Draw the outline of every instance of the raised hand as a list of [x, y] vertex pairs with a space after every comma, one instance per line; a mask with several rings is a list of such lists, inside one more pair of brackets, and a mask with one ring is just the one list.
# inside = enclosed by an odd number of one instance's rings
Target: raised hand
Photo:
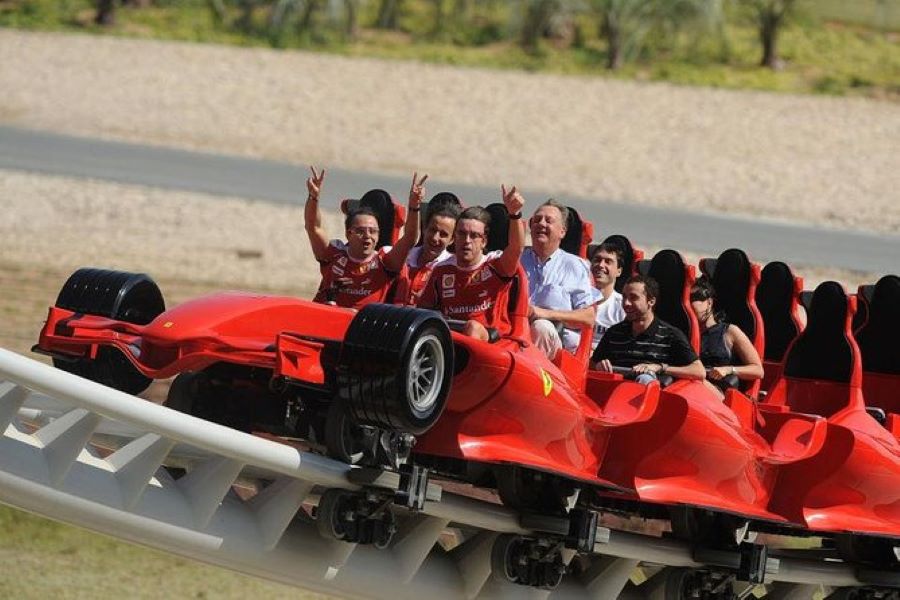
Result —
[[505, 206], [510, 215], [520, 214], [524, 205], [524, 199], [513, 185], [508, 191], [504, 185], [501, 185], [502, 199]]
[[409, 194], [409, 208], [414, 210], [419, 209], [424, 198], [425, 192], [424, 184], [428, 177], [428, 174], [423, 175], [421, 179], [418, 179], [418, 175], [416, 171], [412, 177], [412, 182]]
[[309, 198], [313, 200], [318, 200], [319, 196], [325, 177], [326, 172], [324, 168], [319, 172], [316, 171], [315, 167], [310, 166], [310, 170], [313, 175], [306, 180]]

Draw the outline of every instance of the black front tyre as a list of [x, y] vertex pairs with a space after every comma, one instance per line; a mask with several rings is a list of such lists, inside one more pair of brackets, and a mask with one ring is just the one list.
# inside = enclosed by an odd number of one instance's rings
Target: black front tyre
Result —
[[[165, 304], [158, 286], [148, 275], [91, 268], [82, 268], [72, 274], [61, 289], [55, 305], [77, 313], [100, 316], [141, 325], [148, 324], [165, 310]], [[96, 358], [63, 359], [54, 357], [54, 365], [63, 370], [130, 394], [138, 394], [149, 386], [152, 380], [141, 374], [125, 356], [114, 348], [103, 346], [98, 349]]]
[[418, 435], [425, 432], [436, 422], [443, 410], [450, 390], [453, 372], [453, 348], [449, 329], [445, 321], [435, 312], [407, 307], [379, 304], [364, 306], [354, 318], [345, 335], [337, 370], [337, 390], [340, 401], [344, 403], [357, 423]]

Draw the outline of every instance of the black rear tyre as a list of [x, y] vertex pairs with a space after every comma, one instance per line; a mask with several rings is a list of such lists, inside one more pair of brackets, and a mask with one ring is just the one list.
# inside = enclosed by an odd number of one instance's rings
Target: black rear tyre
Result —
[[[165, 304], [158, 286], [148, 275], [91, 268], [83, 268], [72, 274], [61, 289], [56, 302], [57, 307], [88, 315], [100, 316], [141, 325], [148, 324], [165, 310]], [[100, 347], [94, 360], [83, 358], [72, 360], [54, 358], [53, 362], [57, 368], [130, 394], [138, 394], [147, 388], [152, 380], [142, 375], [122, 353], [112, 347]]]
[[428, 430], [442, 413], [451, 385], [453, 370], [453, 348], [448, 326], [440, 316], [432, 311], [382, 304], [372, 304], [364, 307], [353, 319], [344, 338], [337, 373], [338, 397], [358, 423], [418, 435]]

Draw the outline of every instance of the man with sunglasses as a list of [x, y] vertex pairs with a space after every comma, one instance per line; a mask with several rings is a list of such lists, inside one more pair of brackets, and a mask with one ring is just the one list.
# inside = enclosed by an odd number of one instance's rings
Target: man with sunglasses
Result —
[[[593, 327], [595, 316], [594, 305], [603, 298], [592, 284], [590, 272], [584, 260], [564, 250], [560, 246], [565, 235], [569, 209], [552, 198], [537, 208], [530, 220], [532, 246], [524, 250], [521, 261], [529, 280], [529, 312], [532, 341], [552, 360], [562, 347], [573, 353], [580, 340], [579, 328]], [[565, 326], [558, 329], [557, 324]]]
[[454, 256], [435, 265], [419, 302], [420, 307], [439, 310], [446, 318], [465, 321], [464, 334], [485, 341], [489, 339], [488, 327], [494, 328], [502, 335], [509, 333], [511, 326], [507, 308], [508, 295], [524, 245], [525, 237], [521, 219], [524, 200], [514, 186], [509, 190], [501, 186], [503, 201], [509, 215], [508, 244], [504, 250], [484, 253], [491, 224], [488, 212], [482, 207], [470, 207], [460, 214], [454, 230]]
[[391, 285], [402, 270], [408, 254], [419, 237], [419, 210], [425, 193], [424, 184], [428, 176], [424, 175], [421, 179], [414, 173], [409, 195], [408, 214], [404, 227], [403, 234], [393, 247], [376, 248], [380, 231], [377, 218], [372, 210], [364, 207], [351, 212], [345, 219], [346, 242], [336, 239], [329, 242], [323, 226], [318, 201], [325, 176], [325, 169], [318, 172], [314, 167], [310, 167], [312, 175], [306, 182], [308, 193], [304, 214], [305, 226], [314, 256], [321, 266], [322, 280], [313, 301], [357, 309], [369, 303], [384, 301]]

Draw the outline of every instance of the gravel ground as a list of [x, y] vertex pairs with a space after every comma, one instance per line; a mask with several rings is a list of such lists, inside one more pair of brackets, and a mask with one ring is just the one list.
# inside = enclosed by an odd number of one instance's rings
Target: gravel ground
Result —
[[883, 232], [900, 232], [900, 104], [879, 101], [715, 90], [577, 77], [455, 68], [414, 63], [346, 58], [308, 53], [0, 30], [0, 117], [0, 122], [62, 132], [400, 174], [423, 170], [445, 180], [489, 184], [512, 180], [526, 190], [531, 187], [597, 198], [739, 213]]

